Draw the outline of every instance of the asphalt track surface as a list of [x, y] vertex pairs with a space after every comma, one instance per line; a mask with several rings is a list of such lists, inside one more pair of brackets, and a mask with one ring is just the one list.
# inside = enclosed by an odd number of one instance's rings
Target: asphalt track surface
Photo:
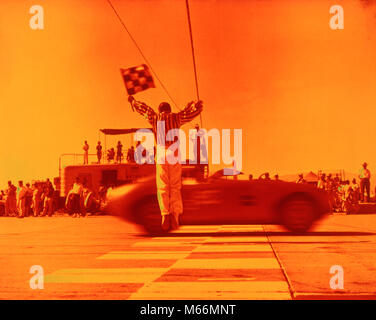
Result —
[[[361, 215], [329, 215], [310, 232], [304, 235], [293, 235], [279, 226], [248, 225], [183, 226], [175, 232], [163, 237], [147, 237], [135, 226], [111, 216], [92, 216], [74, 219], [67, 216], [17, 219], [0, 217], [0, 299], [179, 299], [216, 299], [376, 299], [376, 214]], [[334, 265], [342, 266], [344, 274], [344, 289], [331, 289], [330, 284], [331, 275], [330, 268]], [[33, 276], [29, 269], [35, 265], [43, 267], [44, 289], [31, 289], [30, 280]]]

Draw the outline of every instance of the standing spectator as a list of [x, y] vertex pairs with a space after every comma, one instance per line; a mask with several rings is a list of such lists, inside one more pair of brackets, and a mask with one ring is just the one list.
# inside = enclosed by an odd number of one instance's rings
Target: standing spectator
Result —
[[325, 185], [325, 189], [327, 192], [329, 200], [330, 211], [333, 212], [335, 209], [335, 196], [337, 191], [335, 189], [334, 182], [333, 182], [331, 174], [328, 174]]
[[98, 162], [99, 163], [101, 162], [102, 152], [102, 146], [100, 141], [98, 141], [98, 143], [96, 147], [97, 152], [97, 156]]
[[321, 190], [325, 190], [326, 186], [325, 176], [326, 175], [322, 174], [319, 179], [317, 183], [317, 188]]
[[79, 217], [85, 217], [89, 209], [90, 210], [91, 209], [91, 205], [93, 198], [93, 194], [91, 190], [88, 187], [86, 179], [85, 179], [82, 184], [82, 190], [80, 200], [80, 206]]
[[86, 140], [84, 143], [83, 149], [84, 151], [84, 164], [88, 164], [88, 156], [89, 146]]
[[100, 209], [103, 209], [105, 206], [107, 201], [106, 197], [107, 189], [101, 182], [101, 184], [99, 188], [98, 194], [99, 202]]
[[53, 189], [53, 187], [52, 183], [49, 179], [48, 177], [46, 180], [46, 184], [48, 187]]
[[262, 174], [259, 176], [259, 179], [267, 180], [271, 180], [270, 177], [270, 176], [269, 172], [266, 172]]
[[128, 149], [127, 156], [127, 162], [130, 163], [134, 163], [135, 161], [135, 151], [134, 146], [130, 146], [132, 147]]
[[18, 190], [17, 203], [19, 213], [18, 216], [20, 218], [24, 218], [26, 212], [26, 205], [25, 207], [26, 201], [26, 196], [27, 190], [25, 186], [23, 185], [23, 181], [19, 181], [19, 186]]
[[[190, 139], [193, 143], [193, 154], [194, 158], [192, 159], [193, 163], [202, 164], [207, 163], [208, 159], [207, 149], [206, 142], [204, 138], [205, 136], [205, 132], [201, 129], [200, 128], [198, 124], [196, 124], [194, 128], [195, 128], [195, 132], [190, 130]], [[201, 157], [201, 152], [202, 154], [202, 160]]]
[[8, 181], [8, 188], [6, 191], [5, 213], [5, 216], [17, 215], [17, 188], [13, 185], [11, 181]]
[[70, 192], [72, 195], [72, 210], [73, 214], [72, 216], [73, 218], [78, 217], [80, 217], [81, 209], [81, 207], [80, 202], [83, 190], [83, 187], [81, 183], [79, 178], [78, 177], [75, 179], [75, 183], [74, 183], [71, 191]]
[[279, 176], [277, 173], [275, 176], [274, 174], [274, 179], [275, 181], [279, 181]]
[[363, 163], [362, 167], [359, 174], [360, 182], [360, 201], [363, 202], [364, 202], [364, 191], [366, 191], [367, 195], [367, 202], [370, 202], [370, 180], [371, 174], [369, 170], [368, 168], [367, 170], [367, 163]]
[[[350, 193], [352, 190], [350, 186], [350, 184], [348, 180], [345, 181], [344, 181], [338, 186], [338, 190], [340, 201], [340, 208], [341, 212], [348, 212], [350, 207]], [[333, 179], [336, 181], [336, 178]]]
[[32, 215], [32, 205], [33, 191], [30, 187], [30, 183], [27, 183], [26, 186], [25, 204], [25, 216], [27, 217]]
[[122, 152], [123, 144], [122, 146], [121, 141], [118, 141], [117, 147], [116, 158], [117, 163], [121, 163], [123, 154]]
[[54, 211], [53, 204], [54, 189], [52, 183], [51, 183], [48, 178], [47, 181], [45, 184], [43, 192], [44, 194], [44, 207], [43, 211], [42, 216], [46, 216], [47, 214], [50, 218], [51, 217]]
[[34, 183], [33, 186], [33, 216], [35, 217], [39, 216], [39, 215], [41, 211], [42, 201], [41, 202], [42, 190], [40, 184], [41, 183]]
[[351, 187], [353, 191], [353, 195], [354, 201], [358, 202], [360, 197], [359, 186], [359, 185], [356, 180], [355, 178], [354, 178], [351, 183]]
[[298, 177], [298, 181], [297, 179], [296, 183], [306, 183], [305, 179], [303, 178], [303, 174], [299, 174]]
[[250, 181], [253, 180], [253, 175], [251, 174], [249, 174], [248, 178]]

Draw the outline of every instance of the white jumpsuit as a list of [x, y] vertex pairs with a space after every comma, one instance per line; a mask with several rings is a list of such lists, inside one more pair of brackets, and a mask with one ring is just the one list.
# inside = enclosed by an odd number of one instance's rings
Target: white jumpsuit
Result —
[[181, 193], [181, 176], [182, 168], [180, 163], [170, 164], [166, 162], [165, 164], [156, 164], [156, 171], [157, 191], [158, 199], [160, 210], [162, 215], [174, 214], [175, 217], [178, 217], [183, 211], [183, 207]]

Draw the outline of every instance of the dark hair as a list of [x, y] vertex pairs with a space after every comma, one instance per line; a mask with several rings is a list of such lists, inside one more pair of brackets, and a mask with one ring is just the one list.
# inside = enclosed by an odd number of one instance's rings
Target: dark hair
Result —
[[171, 113], [171, 108], [170, 104], [166, 102], [162, 102], [159, 106], [159, 111], [160, 113], [165, 112], [169, 113], [170, 111]]

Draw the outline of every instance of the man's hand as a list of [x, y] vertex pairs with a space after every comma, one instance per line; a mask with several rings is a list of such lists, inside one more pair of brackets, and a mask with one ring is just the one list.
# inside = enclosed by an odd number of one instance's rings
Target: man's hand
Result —
[[187, 103], [186, 108], [191, 107], [193, 104], [194, 106], [194, 101], [191, 101]]
[[195, 105], [197, 109], [202, 109], [203, 107], [203, 102], [204, 101], [200, 100], [195, 104], [197, 105]]
[[132, 110], [134, 113], [134, 108], [132, 102], [136, 99], [131, 95], [129, 95], [128, 98], [129, 103], [131, 104]]

